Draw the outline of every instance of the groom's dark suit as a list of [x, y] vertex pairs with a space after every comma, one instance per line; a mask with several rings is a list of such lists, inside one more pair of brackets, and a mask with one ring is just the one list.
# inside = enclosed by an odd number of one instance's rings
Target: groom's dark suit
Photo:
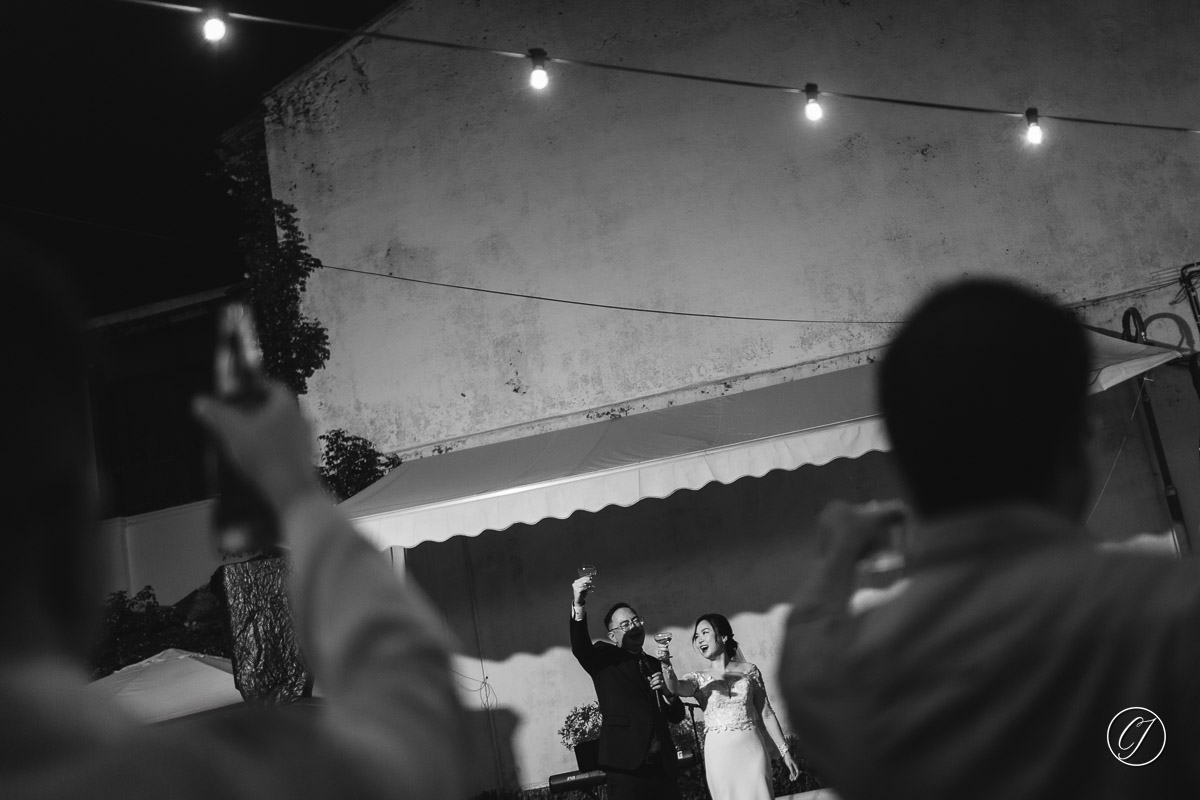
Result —
[[[684, 706], [677, 696], [661, 697], [661, 708], [648, 684], [647, 674], [661, 670], [660, 662], [643, 653], [635, 654], [606, 642], [591, 642], [585, 615], [581, 621], [572, 618], [570, 629], [572, 652], [593, 681], [603, 721], [599, 745], [599, 765], [612, 775], [613, 771], [649, 775], [653, 780], [653, 773], [665, 774], [673, 788], [676, 771], [676, 751], [669, 732], [668, 722], [680, 722], [684, 716]], [[652, 744], [657, 736], [657, 753], [652, 753]], [[659, 797], [657, 793], [646, 797]]]

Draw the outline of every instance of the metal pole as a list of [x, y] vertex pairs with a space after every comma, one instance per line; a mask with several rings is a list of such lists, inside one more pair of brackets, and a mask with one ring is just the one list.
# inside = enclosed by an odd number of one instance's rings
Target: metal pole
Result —
[[690, 703], [687, 704], [693, 735], [693, 743], [696, 759], [700, 766], [702, 781], [706, 784], [706, 767], [704, 757], [704, 749], [700, 739], [694, 714], [696, 706]]
[[[1188, 300], [1198, 332], [1200, 332], [1200, 297], [1195, 284], [1195, 277], [1200, 270], [1200, 262], [1187, 265], [1182, 268], [1180, 281]], [[1193, 353], [1188, 359], [1188, 366], [1194, 389], [1200, 398], [1200, 351]], [[1193, 345], [1194, 352], [1200, 346], [1199, 342]], [[1200, 444], [1198, 444], [1198, 455], [1200, 455]]]
[[[1160, 471], [1165, 497], [1172, 523], [1172, 528], [1181, 551], [1185, 555], [1193, 552], [1188, 529], [1185, 522], [1177, 488], [1173, 483], [1146, 383], [1146, 377], [1144, 373], [1139, 378], [1139, 391], [1141, 395], [1141, 405], [1149, 428], [1152, 444]], [[1125, 312], [1122, 322], [1123, 337], [1128, 341], [1146, 344], [1145, 325], [1140, 313], [1133, 307]]]

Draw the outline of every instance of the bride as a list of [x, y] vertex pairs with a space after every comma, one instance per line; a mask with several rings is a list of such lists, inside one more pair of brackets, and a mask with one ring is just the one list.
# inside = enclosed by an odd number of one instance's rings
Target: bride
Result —
[[782, 757], [792, 780], [798, 777], [800, 770], [788, 750], [780, 723], [767, 698], [762, 676], [758, 668], [741, 657], [728, 619], [721, 614], [705, 614], [697, 619], [692, 640], [694, 648], [711, 664], [706, 670], [675, 677], [668, 646], [659, 645], [658, 655], [663, 664], [663, 675], [669, 689], [676, 694], [696, 697], [704, 713], [705, 732], [704, 757], [709, 791], [714, 800], [773, 800], [773, 793], [770, 763], [764, 733], [769, 734]]

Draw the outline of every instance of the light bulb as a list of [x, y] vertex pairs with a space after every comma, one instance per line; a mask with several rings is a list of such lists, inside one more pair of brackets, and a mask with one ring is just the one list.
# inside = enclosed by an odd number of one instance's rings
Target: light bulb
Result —
[[548, 84], [548, 75], [545, 68], [546, 52], [539, 48], [529, 49], [529, 55], [532, 62], [532, 70], [530, 76], [530, 85], [533, 89], [540, 90], [545, 88]]
[[225, 37], [227, 30], [225, 22], [217, 16], [207, 18], [203, 25], [203, 34], [205, 39], [210, 42], [217, 42]]
[[1027, 123], [1026, 139], [1031, 144], [1040, 144], [1043, 140], [1043, 132], [1039, 124], [1037, 108], [1030, 108], [1026, 111], [1025, 116]]
[[823, 110], [819, 102], [819, 92], [816, 84], [810, 83], [805, 85], [805, 92], [807, 99], [805, 107], [805, 115], [807, 119], [814, 122], [820, 120], [823, 116]]

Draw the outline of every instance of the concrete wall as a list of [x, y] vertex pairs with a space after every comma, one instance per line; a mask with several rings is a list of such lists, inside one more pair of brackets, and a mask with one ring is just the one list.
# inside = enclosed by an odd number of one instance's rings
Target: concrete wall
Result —
[[106, 592], [122, 590], [135, 593], [147, 585], [152, 586], [160, 603], [165, 604], [175, 603], [193, 590], [207, 583], [212, 574], [223, 562], [213, 546], [210, 525], [213, 501], [209, 500], [140, 515], [109, 519], [102, 523], [100, 533], [105, 544], [108, 572]]
[[[971, 272], [1019, 277], [1104, 318], [1114, 311], [1098, 299], [1171, 280], [1176, 267], [1197, 257], [1190, 230], [1200, 198], [1194, 135], [1045, 122], [1046, 142], [1036, 149], [1022, 141], [1022, 120], [826, 98], [826, 118], [814, 126], [801, 119], [801, 96], [550, 64], [551, 87], [541, 94], [528, 89], [526, 61], [361, 39], [330, 55], [277, 89], [268, 100], [268, 143], [274, 193], [297, 206], [313, 252], [329, 266], [528, 294], [681, 311], [823, 320], [812, 324], [698, 319], [559, 305], [326, 270], [312, 279], [306, 305], [331, 331], [331, 362], [312, 381], [307, 404], [323, 429], [340, 425], [394, 451], [624, 403], [650, 395], [777, 369], [880, 345], [913, 300], [939, 281]], [[518, 51], [541, 45], [552, 55], [795, 86], [816, 80], [823, 89], [998, 108], [1168, 124], [1196, 124], [1199, 56], [1189, 39], [1200, 11], [1186, 0], [1145, 4], [1131, 0], [1002, 3], [955, 0], [797, 2], [793, 0], [614, 2], [588, 6], [548, 0], [412, 1], [381, 22], [381, 31]], [[1147, 315], [1166, 310], [1170, 289], [1149, 296]]]

